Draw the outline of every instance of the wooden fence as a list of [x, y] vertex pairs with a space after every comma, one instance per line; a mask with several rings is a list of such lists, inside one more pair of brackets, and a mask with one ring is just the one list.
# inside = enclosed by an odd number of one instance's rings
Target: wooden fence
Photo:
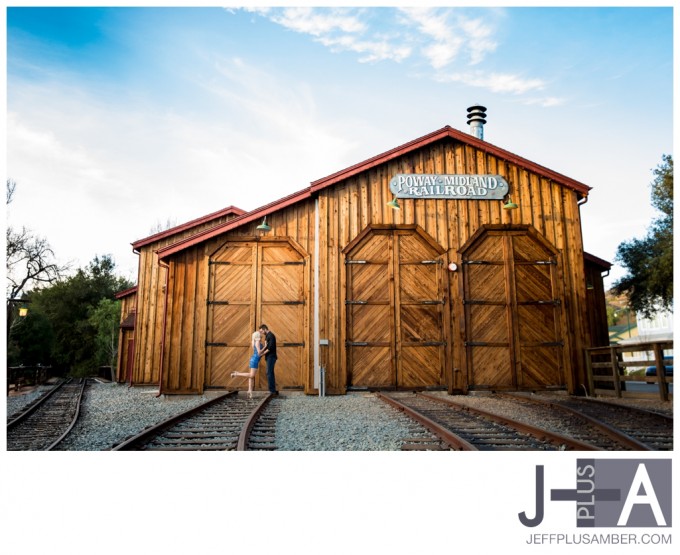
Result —
[[23, 386], [32, 385], [40, 385], [46, 382], [51, 376], [52, 367], [48, 366], [20, 366], [18, 367], [9, 367], [7, 377], [7, 392], [8, 396], [11, 388], [18, 392]]
[[[669, 392], [669, 386], [673, 381], [673, 377], [666, 375], [665, 366], [671, 366], [672, 354], [663, 354], [667, 351], [673, 352], [673, 340], [623, 345], [613, 345], [586, 349], [586, 359], [589, 391], [593, 394], [621, 397], [625, 396], [634, 397], [652, 397], [658, 395], [663, 402], [672, 399], [672, 392]], [[649, 366], [656, 366], [657, 371], [655, 376], [629, 376], [625, 374], [625, 368], [645, 368]], [[626, 388], [626, 383], [657, 383], [659, 392], [630, 391]], [[624, 359], [624, 353], [643, 353], [643, 358]]]

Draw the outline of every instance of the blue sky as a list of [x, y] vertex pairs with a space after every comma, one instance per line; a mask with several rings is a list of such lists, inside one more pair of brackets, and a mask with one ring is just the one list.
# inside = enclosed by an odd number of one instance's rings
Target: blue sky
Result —
[[[281, 8], [262, 10], [227, 8], [8, 8], [7, 17], [7, 175], [18, 183], [17, 192], [9, 210], [9, 222], [47, 237], [60, 261], [83, 267], [96, 255], [112, 254], [122, 274], [135, 280], [137, 259], [129, 243], [149, 235], [154, 226], [188, 221], [232, 204], [248, 211], [306, 187], [311, 182], [447, 125], [467, 132], [466, 107], [478, 102], [488, 107], [486, 141], [594, 187], [582, 214], [586, 250], [611, 262], [620, 241], [644, 234], [654, 214], [649, 201], [649, 184], [662, 156], [673, 151], [673, 14], [671, 8], [397, 8], [382, 8]], [[616, 267], [608, 282], [621, 273]]]

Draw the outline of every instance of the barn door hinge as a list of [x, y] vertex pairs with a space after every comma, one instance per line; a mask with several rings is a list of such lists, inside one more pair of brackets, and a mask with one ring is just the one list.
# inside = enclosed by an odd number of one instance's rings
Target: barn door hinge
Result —
[[542, 261], [538, 260], [540, 261], [535, 261], [534, 264], [541, 265], [555, 265], [558, 263], [554, 260]]
[[286, 261], [282, 264], [287, 265], [305, 265], [305, 260], [300, 260], [302, 261]]
[[283, 304], [286, 305], [303, 305], [305, 304], [304, 300], [300, 301], [283, 301]]
[[206, 341], [205, 346], [208, 347], [226, 347], [228, 346], [227, 343], [221, 342], [210, 342]]
[[367, 342], [359, 342], [347, 341], [346, 344], [348, 346], [367, 346], [370, 344]]
[[209, 260], [209, 265], [230, 265], [231, 263], [232, 262], [226, 261], [221, 261]]
[[229, 301], [221, 301], [211, 300], [207, 300], [207, 304], [210, 305], [228, 305], [229, 303]]
[[426, 342], [418, 343], [418, 345], [423, 346], [446, 346], [447, 343], [443, 341], [430, 341]]
[[305, 345], [305, 343], [304, 342], [300, 342], [294, 343], [296, 342], [291, 342], [289, 343], [285, 342], [281, 344], [284, 347], [304, 347]]
[[345, 264], [365, 264], [368, 262], [365, 260], [350, 260], [346, 259], [345, 262]]
[[420, 264], [431, 264], [440, 265], [443, 263], [442, 260], [424, 260], [420, 262], [422, 263]]
[[368, 301], [354, 300], [346, 300], [345, 303], [347, 305], [364, 305], [368, 304]]
[[497, 343], [478, 341], [465, 341], [464, 344], [465, 347], [486, 347], [490, 346], [497, 347], [505, 347], [509, 345], [506, 343]]
[[486, 261], [480, 260], [482, 261], [468, 260], [464, 260], [462, 263], [465, 265], [471, 265], [475, 264], [480, 265], [487, 265], [492, 263], [490, 261]]
[[424, 300], [426, 301], [421, 301], [420, 304], [425, 305], [442, 305], [444, 304], [444, 300]]

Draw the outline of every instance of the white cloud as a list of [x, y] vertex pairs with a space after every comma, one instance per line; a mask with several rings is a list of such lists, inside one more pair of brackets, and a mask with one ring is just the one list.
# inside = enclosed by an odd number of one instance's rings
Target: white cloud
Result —
[[545, 81], [535, 78], [524, 78], [518, 75], [506, 73], [488, 73], [481, 71], [473, 71], [475, 72], [453, 73], [441, 73], [436, 76], [436, 80], [440, 82], [458, 82], [469, 86], [485, 88], [496, 93], [504, 93], [518, 95], [533, 91], [545, 89]]
[[348, 35], [337, 37], [323, 37], [318, 39], [319, 42], [328, 47], [333, 51], [348, 51], [355, 52], [361, 55], [358, 60], [363, 63], [372, 63], [390, 60], [397, 62], [401, 62], [410, 56], [412, 52], [411, 47], [395, 45], [386, 40], [371, 41], [361, 40], [356, 37]]
[[461, 19], [460, 24], [469, 40], [466, 43], [466, 48], [470, 53], [470, 62], [472, 66], [481, 63], [488, 53], [494, 52], [497, 47], [497, 43], [492, 38], [494, 31], [493, 27], [483, 23], [481, 19]]
[[343, 8], [300, 8], [268, 9], [255, 11], [284, 27], [296, 32], [310, 35], [318, 42], [336, 52], [350, 51], [360, 55], [359, 61], [363, 63], [373, 63], [388, 60], [400, 62], [410, 56], [412, 49], [407, 45], [401, 44], [398, 37], [389, 37], [370, 28], [368, 22], [363, 19], [367, 12], [361, 9]]
[[366, 29], [366, 25], [358, 17], [351, 15], [347, 9], [329, 9], [322, 12], [313, 8], [305, 7], [298, 8], [287, 8], [274, 13], [271, 17], [272, 21], [297, 32], [310, 34], [316, 37], [320, 37], [336, 31], [344, 33], [363, 33]]
[[428, 8], [405, 8], [401, 10], [405, 25], [415, 25], [419, 33], [419, 40], [424, 43], [422, 51], [429, 64], [437, 71], [455, 62], [462, 50], [469, 53], [468, 64], [474, 65], [482, 62], [487, 54], [493, 52], [497, 46], [496, 42], [491, 38], [494, 33], [494, 25], [477, 18], [472, 20], [459, 10]]
[[448, 13], [428, 8], [406, 8], [401, 10], [404, 17], [403, 22], [407, 25], [415, 25], [419, 33], [419, 40], [423, 42], [422, 52], [430, 65], [437, 70], [450, 64], [457, 56], [464, 43], [464, 37], [455, 31], [449, 20]]

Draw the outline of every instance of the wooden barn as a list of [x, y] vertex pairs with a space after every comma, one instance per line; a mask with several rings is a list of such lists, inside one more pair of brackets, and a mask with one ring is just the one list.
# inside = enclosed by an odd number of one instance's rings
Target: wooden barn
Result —
[[[587, 258], [583, 250], [580, 211], [591, 187], [483, 141], [479, 128], [483, 108], [469, 109], [476, 136], [448, 126], [310, 184], [300, 191], [247, 213], [232, 207], [132, 244], [140, 256], [138, 284], [124, 310], [118, 378], [134, 384], [158, 384], [162, 393], [200, 393], [209, 388], [245, 388], [244, 380], [230, 378], [231, 371], [246, 371], [251, 333], [263, 322], [277, 335], [279, 356], [276, 368], [277, 388], [302, 390], [307, 393], [343, 394], [352, 389], [445, 389], [450, 393], [486, 390], [564, 389], [575, 394], [586, 383], [584, 351], [600, 333], [601, 318], [588, 313], [601, 305], [589, 297], [590, 285], [606, 269], [596, 257]], [[255, 387], [266, 390], [266, 378], [262, 362]]]

